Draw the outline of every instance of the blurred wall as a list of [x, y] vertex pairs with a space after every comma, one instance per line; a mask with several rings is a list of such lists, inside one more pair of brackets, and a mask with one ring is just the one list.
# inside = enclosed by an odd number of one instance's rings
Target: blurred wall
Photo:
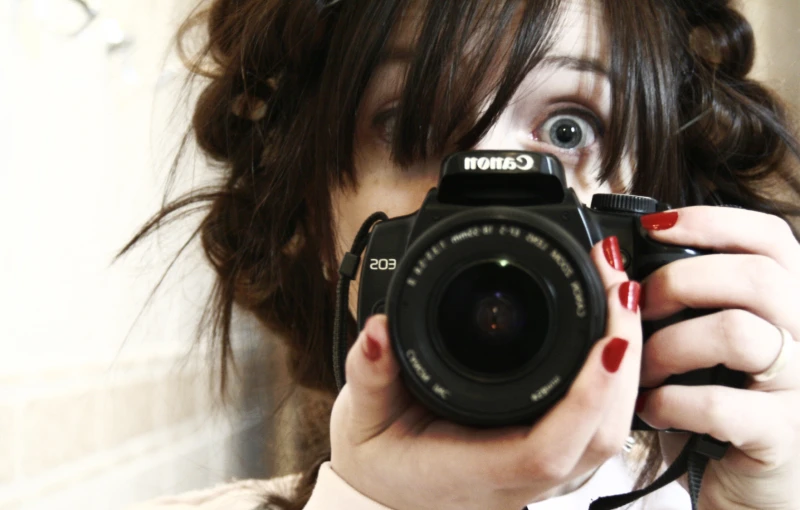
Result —
[[[80, 36], [68, 38], [59, 0], [0, 0], [0, 306], [0, 509], [122, 509], [129, 502], [210, 485], [233, 477], [266, 476], [292, 466], [275, 454], [292, 452], [291, 425], [277, 426], [264, 417], [286, 378], [281, 376], [280, 354], [254, 350], [253, 340], [263, 334], [244, 318], [240, 319], [238, 358], [244, 379], [231, 387], [231, 405], [222, 413], [214, 410], [203, 350], [188, 351], [211, 278], [196, 249], [189, 250], [148, 311], [138, 316], [154, 284], [194, 224], [191, 220], [146, 243], [147, 248], [111, 266], [112, 256], [158, 206], [168, 165], [186, 122], [186, 110], [174, 109], [183, 74], [167, 44], [189, 0], [107, 0], [101, 4], [100, 15]], [[760, 36], [758, 74], [780, 89], [796, 107], [800, 106], [800, 83], [798, 79], [800, 12], [799, 0], [748, 0], [742, 3]], [[183, 188], [211, 178], [201, 161], [187, 160]]]
[[[115, 253], [158, 207], [167, 169], [186, 123], [185, 112], [174, 108], [183, 73], [169, 49], [170, 38], [186, 7], [173, 0], [109, 0], [97, 4], [99, 15], [78, 37], [66, 35], [81, 26], [81, 13], [71, 8], [73, 0], [0, 0], [0, 283], [0, 509], [121, 509], [134, 501], [218, 483], [233, 476], [252, 476], [263, 459], [263, 420], [249, 408], [240, 387], [232, 386], [231, 407], [224, 413], [214, 410], [203, 350], [190, 351], [199, 314], [209, 288], [210, 276], [195, 249], [182, 259], [150, 309], [137, 319], [149, 293], [195, 221], [184, 222], [115, 265], [110, 264]], [[201, 162], [187, 161], [183, 188], [208, 178]]]
[[755, 75], [765, 80], [784, 95], [797, 116], [800, 111], [800, 42], [800, 0], [738, 0], [743, 13], [748, 17], [756, 33], [757, 53]]

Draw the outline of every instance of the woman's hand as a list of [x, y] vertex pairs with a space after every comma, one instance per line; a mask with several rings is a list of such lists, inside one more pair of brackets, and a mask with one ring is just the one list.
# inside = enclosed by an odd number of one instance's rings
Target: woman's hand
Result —
[[628, 281], [624, 272], [614, 269], [607, 258], [620, 260], [615, 238], [595, 245], [591, 253], [607, 291], [609, 308], [606, 335], [592, 348], [587, 361], [564, 398], [533, 426], [486, 429], [469, 428], [436, 418], [410, 397], [400, 379], [399, 367], [390, 347], [385, 315], [371, 318], [349, 352], [346, 362], [347, 383], [335, 402], [331, 419], [331, 468], [354, 488], [379, 503], [396, 510], [517, 510], [534, 500], [545, 497], [556, 488], [591, 472], [610, 457], [620, 452], [628, 435], [638, 387], [641, 353], [641, 321], [638, 311], [638, 283]]
[[[782, 343], [778, 326], [785, 328], [795, 339], [800, 339], [800, 248], [787, 223], [769, 215], [733, 208], [691, 207], [643, 218], [643, 225], [657, 223], [651, 238], [667, 243], [710, 249], [720, 253], [673, 262], [652, 273], [643, 283], [642, 314], [644, 321], [666, 317], [684, 308], [723, 308], [720, 312], [674, 324], [655, 333], [645, 345], [642, 366], [642, 387], [656, 387], [670, 375], [724, 363], [729, 368], [755, 374], [765, 371], [777, 359]], [[701, 509], [797, 510], [800, 506], [800, 356], [792, 356], [776, 378], [768, 382], [749, 381], [746, 390], [716, 386], [692, 387], [669, 385], [644, 393], [636, 406], [642, 419], [657, 429], [674, 428], [708, 434], [733, 445], [720, 462], [711, 461], [705, 471], [698, 503]], [[685, 435], [661, 434], [666, 459], [671, 463], [685, 441]]]

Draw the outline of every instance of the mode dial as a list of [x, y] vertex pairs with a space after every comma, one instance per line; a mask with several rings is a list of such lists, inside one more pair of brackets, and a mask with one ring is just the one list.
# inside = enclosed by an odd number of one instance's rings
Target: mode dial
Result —
[[591, 208], [599, 211], [608, 212], [646, 214], [657, 212], [661, 210], [665, 210], [664, 206], [659, 207], [659, 202], [653, 198], [640, 196], [620, 194], [595, 194], [592, 199]]

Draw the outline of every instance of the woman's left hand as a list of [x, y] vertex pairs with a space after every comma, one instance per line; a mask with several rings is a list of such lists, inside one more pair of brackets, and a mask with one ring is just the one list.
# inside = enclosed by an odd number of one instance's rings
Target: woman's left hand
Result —
[[[657, 387], [670, 375], [721, 364], [751, 374], [761, 373], [777, 359], [782, 344], [779, 326], [800, 341], [800, 245], [786, 222], [774, 216], [736, 208], [695, 206], [644, 217], [642, 223], [660, 223], [656, 228], [648, 228], [653, 239], [666, 243], [714, 250], [714, 254], [675, 261], [660, 268], [643, 281], [641, 303], [643, 321], [664, 318], [684, 308], [719, 308], [723, 311], [673, 324], [655, 333], [644, 345], [641, 387]], [[800, 353], [790, 356], [779, 375], [766, 383], [749, 378], [745, 390], [719, 386], [665, 386], [643, 393], [636, 406], [641, 418], [656, 429], [672, 428], [707, 434], [732, 444], [721, 461], [709, 461], [703, 480], [698, 504], [701, 509], [800, 510]], [[677, 456], [686, 438], [684, 434], [661, 434], [662, 449], [669, 464]], [[789, 345], [792, 353], [800, 350], [797, 345]]]

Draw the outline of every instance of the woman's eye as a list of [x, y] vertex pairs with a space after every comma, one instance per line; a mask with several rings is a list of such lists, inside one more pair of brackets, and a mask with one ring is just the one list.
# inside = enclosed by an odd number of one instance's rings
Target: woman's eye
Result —
[[591, 145], [595, 142], [600, 131], [597, 119], [586, 119], [592, 114], [580, 112], [582, 114], [570, 113], [559, 113], [551, 117], [533, 133], [535, 140], [552, 145], [560, 149], [570, 151], [582, 149]]
[[374, 116], [372, 122], [373, 128], [381, 140], [386, 143], [391, 144], [394, 134], [397, 115], [397, 108], [391, 108], [382, 111]]

